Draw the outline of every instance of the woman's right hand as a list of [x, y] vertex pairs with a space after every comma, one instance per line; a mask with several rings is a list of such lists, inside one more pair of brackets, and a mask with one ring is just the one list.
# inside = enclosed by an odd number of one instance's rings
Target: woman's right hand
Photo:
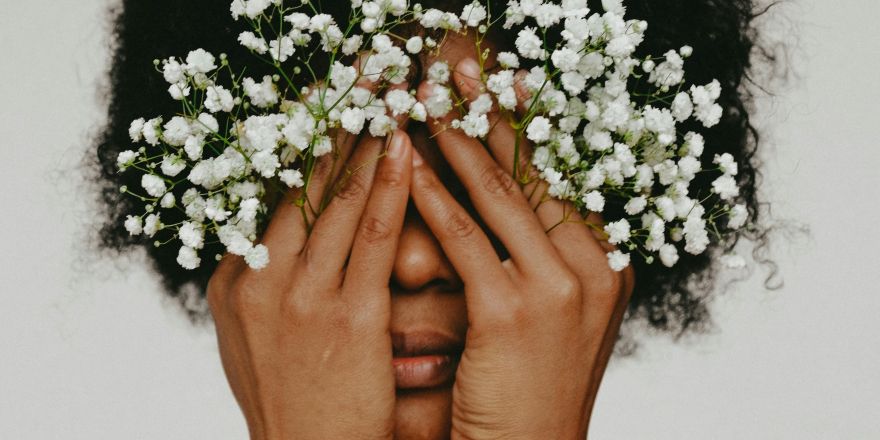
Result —
[[[386, 140], [368, 137], [361, 141], [349, 159], [349, 169], [357, 168], [315, 223], [310, 234], [298, 206], [281, 202], [261, 240], [270, 252], [270, 264], [259, 272], [249, 268], [240, 257], [226, 254], [210, 280], [207, 295], [216, 326], [221, 358], [230, 386], [245, 416], [252, 439], [375, 439], [392, 437], [395, 389], [390, 332], [390, 294], [388, 286], [395, 254], [409, 196], [412, 149], [406, 136], [391, 135], [387, 152], [380, 160]], [[307, 192], [317, 201], [330, 178], [314, 179]], [[333, 176], [332, 167], [324, 166], [326, 176]]]

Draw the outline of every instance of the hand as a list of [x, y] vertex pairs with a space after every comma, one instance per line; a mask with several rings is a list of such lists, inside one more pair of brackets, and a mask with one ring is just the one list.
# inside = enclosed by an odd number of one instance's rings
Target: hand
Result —
[[[309, 232], [299, 209], [291, 203], [297, 194], [288, 194], [278, 207], [261, 241], [270, 249], [270, 265], [261, 271], [250, 270], [240, 257], [225, 255], [209, 282], [208, 299], [215, 322], [222, 362], [233, 392], [247, 420], [252, 439], [391, 439], [395, 391], [390, 332], [390, 295], [388, 283], [394, 260], [387, 256], [395, 254], [408, 199], [411, 174], [411, 146], [399, 132], [390, 138], [387, 154], [379, 161], [386, 140], [368, 137], [357, 146], [348, 165], [356, 168]], [[334, 167], [325, 160], [309, 188], [309, 196], [316, 200], [326, 187]], [[353, 140], [341, 148], [345, 156]]]
[[[631, 268], [619, 273], [610, 269], [605, 255], [612, 247], [591, 232], [570, 204], [552, 200], [540, 202], [541, 197], [530, 199], [524, 194], [543, 194], [542, 185], [533, 182], [522, 191], [511, 177], [515, 159], [527, 167], [531, 151], [523, 147], [520, 158], [514, 158], [513, 147], [516, 133], [497, 111], [489, 114], [492, 129], [488, 136], [489, 153], [481, 142], [450, 128], [451, 116], [428, 123], [440, 149], [463, 184], [481, 217], [510, 253], [510, 259], [501, 262], [489, 240], [471, 216], [450, 195], [433, 172], [414, 152], [412, 195], [416, 207], [436, 237], [464, 283], [469, 325], [465, 346], [453, 388], [452, 439], [506, 438], [548, 439], [585, 438], [590, 414], [634, 282]], [[455, 82], [463, 96], [472, 100], [480, 94], [479, 69], [474, 60], [465, 60], [456, 65]], [[419, 91], [421, 100], [431, 93], [432, 86], [424, 83]]]

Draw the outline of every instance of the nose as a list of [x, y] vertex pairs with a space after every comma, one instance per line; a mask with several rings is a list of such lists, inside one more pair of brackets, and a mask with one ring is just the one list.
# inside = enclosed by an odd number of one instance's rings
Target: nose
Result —
[[446, 257], [440, 245], [414, 209], [409, 209], [406, 218], [401, 234], [393, 268], [392, 281], [401, 290], [405, 292], [416, 292], [431, 287], [444, 291], [454, 291], [462, 289], [462, 283]]

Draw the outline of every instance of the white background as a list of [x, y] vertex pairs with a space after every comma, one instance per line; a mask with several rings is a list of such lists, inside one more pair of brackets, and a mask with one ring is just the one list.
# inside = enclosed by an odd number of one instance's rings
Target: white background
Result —
[[[813, 230], [808, 239], [777, 238], [776, 254], [787, 283], [782, 291], [766, 292], [757, 277], [726, 292], [715, 304], [716, 332], [674, 344], [665, 339], [647, 339], [637, 357], [613, 361], [605, 380], [594, 417], [592, 439], [880, 439], [880, 267], [877, 263], [880, 172], [876, 142], [880, 32], [876, 24], [880, 9], [874, 0], [794, 0], [780, 10], [788, 18], [773, 25], [789, 42], [795, 76], [775, 99], [764, 99], [757, 121], [772, 131], [765, 154], [767, 193], [778, 219], [802, 221]], [[159, 294], [156, 279], [141, 268], [141, 260], [95, 263], [82, 243], [92, 222], [82, 179], [75, 171], [102, 116], [97, 89], [107, 62], [106, 0], [0, 1], [0, 183], [0, 286], [0, 439], [239, 439], [245, 436], [244, 426], [221, 371], [211, 328], [190, 326]]]

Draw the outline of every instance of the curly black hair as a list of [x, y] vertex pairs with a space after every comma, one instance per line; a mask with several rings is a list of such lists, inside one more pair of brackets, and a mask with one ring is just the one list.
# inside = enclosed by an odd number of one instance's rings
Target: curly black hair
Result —
[[[678, 335], [704, 328], [708, 322], [707, 295], [715, 286], [717, 256], [733, 247], [740, 238], [750, 239], [760, 247], [766, 245], [767, 231], [761, 226], [762, 203], [757, 192], [760, 164], [756, 156], [760, 136], [750, 120], [754, 89], [759, 87], [750, 76], [754, 64], [775, 62], [774, 53], [761, 46], [756, 19], [761, 13], [754, 0], [627, 0], [627, 17], [647, 20], [649, 26], [644, 43], [639, 47], [640, 55], [657, 55], [686, 44], [695, 49], [686, 64], [689, 83], [703, 84], [717, 78], [723, 87], [718, 103], [725, 109], [719, 125], [704, 131], [707, 158], [722, 152], [731, 153], [739, 164], [740, 201], [747, 206], [751, 227], [700, 255], [683, 254], [674, 268], [634, 261], [637, 282], [629, 307], [628, 320], [643, 319], [655, 329]], [[136, 174], [117, 172], [116, 159], [119, 152], [131, 148], [127, 127], [134, 118], [150, 115], [173, 114], [177, 109], [174, 101], [167, 98], [167, 85], [153, 67], [153, 60], [185, 55], [189, 50], [200, 47], [215, 53], [227, 52], [230, 60], [255, 60], [246, 66], [251, 76], [271, 73], [236, 41], [242, 25], [230, 18], [228, 1], [208, 0], [124, 0], [110, 12], [112, 27], [112, 59], [108, 79], [106, 125], [96, 140], [95, 156], [90, 156], [103, 205], [106, 209], [100, 244], [103, 249], [123, 252], [139, 247], [145, 248], [169, 295], [176, 298], [193, 319], [204, 318], [204, 308], [193, 305], [192, 298], [186, 292], [197, 291], [201, 296], [215, 266], [213, 259], [194, 271], [183, 270], [176, 262], [177, 249], [171, 246], [155, 247], [139, 238], [130, 236], [122, 225], [126, 214], [134, 210], [136, 201], [118, 191], [121, 186], [137, 187]], [[343, 23], [348, 17], [348, 0], [325, 1], [322, 9]], [[423, 6], [450, 10], [462, 8], [464, 0], [425, 0]], [[693, 181], [692, 188], [706, 193], [711, 186], [710, 177]], [[503, 11], [507, 1], [489, 0], [492, 12]], [[600, 1], [590, 0], [591, 9], [600, 10]]]

